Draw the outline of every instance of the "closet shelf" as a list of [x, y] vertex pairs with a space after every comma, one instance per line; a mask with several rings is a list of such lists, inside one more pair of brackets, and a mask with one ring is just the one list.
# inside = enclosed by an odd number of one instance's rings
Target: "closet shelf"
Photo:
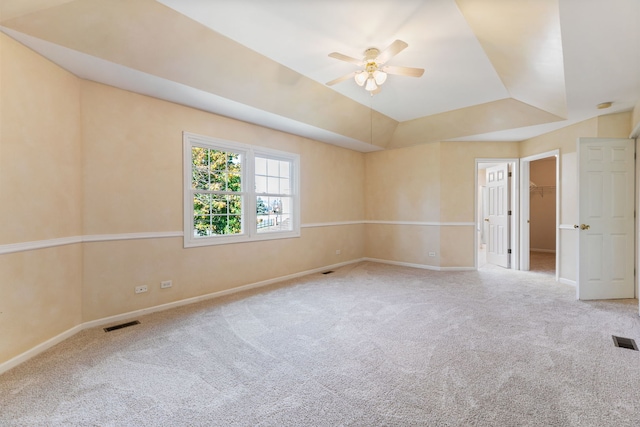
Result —
[[551, 193], [556, 191], [556, 186], [534, 186], [536, 187], [531, 186], [530, 189], [530, 194], [532, 195], [536, 194], [540, 194], [541, 197], [544, 197], [544, 193]]

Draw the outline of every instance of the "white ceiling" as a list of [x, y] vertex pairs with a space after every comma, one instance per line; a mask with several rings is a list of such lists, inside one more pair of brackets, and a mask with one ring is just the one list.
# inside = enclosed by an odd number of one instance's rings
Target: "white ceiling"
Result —
[[[403, 122], [505, 99], [514, 96], [481, 42], [455, 0], [324, 0], [320, 1], [282, 0], [157, 0], [162, 4], [204, 25], [214, 31], [288, 68], [321, 84], [355, 70], [353, 65], [328, 57], [334, 51], [359, 58], [367, 47], [384, 48], [398, 38], [410, 45], [387, 64], [424, 68], [426, 73], [420, 78], [390, 76], [379, 94], [372, 97], [351, 79], [329, 88], [398, 122]], [[629, 110], [640, 100], [640, 0], [496, 0], [477, 0], [488, 3], [519, 2], [523, 5], [538, 1], [558, 4], [561, 40], [551, 40], [561, 44], [567, 112], [565, 120], [525, 127], [460, 136], [449, 140], [522, 140], [599, 115]], [[21, 25], [0, 16], [2, 31], [82, 77], [224, 115], [363, 151], [372, 150], [363, 140], [312, 123], [191, 86], [182, 82], [120, 64], [108, 58], [59, 43], [53, 38], [22, 32]], [[61, 3], [79, 3], [85, 0], [0, 0], [0, 13], [12, 14], [25, 19], [48, 3], [51, 9]], [[526, 59], [533, 69], [544, 67], [545, 51]], [[596, 110], [596, 104], [612, 100], [613, 106], [607, 110]], [[232, 53], [221, 60], [235, 61]], [[549, 38], [558, 36], [549, 31]], [[31, 9], [24, 4], [33, 2]]]
[[[426, 75], [421, 78], [390, 76], [382, 91], [374, 97], [350, 80], [337, 85], [332, 89], [367, 106], [372, 105], [377, 110], [399, 122], [505, 98], [509, 94], [453, 0], [374, 0], [371, 7], [364, 7], [362, 0], [304, 1], [283, 0], [266, 2], [259, 0], [226, 1], [182, 0], [158, 0], [164, 4], [226, 36], [320, 83], [324, 83], [355, 70], [357, 66], [328, 57], [329, 53], [335, 51], [360, 59], [366, 48], [375, 47], [382, 50], [398, 38], [410, 45], [387, 64], [426, 68]], [[242, 17], [245, 19], [229, 19], [229, 17]]]

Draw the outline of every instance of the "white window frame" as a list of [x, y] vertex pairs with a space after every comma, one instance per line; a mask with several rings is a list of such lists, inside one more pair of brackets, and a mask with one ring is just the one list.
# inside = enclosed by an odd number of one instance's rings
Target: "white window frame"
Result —
[[[224, 244], [300, 237], [300, 207], [299, 186], [300, 176], [299, 155], [292, 153], [239, 143], [211, 137], [183, 132], [183, 168], [184, 172], [183, 185], [184, 199], [183, 203], [184, 213], [184, 248]], [[193, 146], [223, 151], [228, 151], [240, 154], [242, 159], [242, 171], [241, 175], [242, 189], [242, 234], [195, 237], [193, 232], [194, 226], [193, 194], [198, 191], [192, 189], [192, 150]], [[293, 210], [291, 214], [292, 230], [273, 231], [257, 233], [257, 224], [256, 200], [260, 194], [255, 191], [255, 156], [291, 162], [291, 194]]]

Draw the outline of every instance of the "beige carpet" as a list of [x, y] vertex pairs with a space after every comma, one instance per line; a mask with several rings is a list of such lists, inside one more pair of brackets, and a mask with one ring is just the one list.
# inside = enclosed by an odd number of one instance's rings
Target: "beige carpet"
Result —
[[612, 333], [640, 341], [640, 323], [637, 300], [605, 302], [576, 302], [574, 288], [557, 283], [547, 274], [488, 268], [475, 272], [437, 272], [369, 263], [350, 265], [328, 275], [317, 274], [256, 291], [141, 317], [139, 325], [108, 333], [97, 328], [80, 333], [42, 355], [0, 376], [0, 426], [526, 426], [640, 426], [640, 352], [613, 347]]
[[556, 257], [555, 253], [540, 252], [532, 251], [530, 253], [530, 270], [536, 272], [551, 274], [555, 275], [556, 267]]

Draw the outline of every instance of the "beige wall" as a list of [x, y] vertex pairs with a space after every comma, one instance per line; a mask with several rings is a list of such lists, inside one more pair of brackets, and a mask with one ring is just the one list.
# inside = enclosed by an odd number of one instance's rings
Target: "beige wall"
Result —
[[[82, 227], [81, 204], [82, 198], [79, 83], [77, 78], [0, 33], [0, 225], [0, 245], [55, 239], [80, 235]], [[82, 251], [80, 243], [64, 246], [0, 255], [0, 363], [18, 355], [40, 343], [69, 329], [81, 322], [81, 297]]]
[[[11, 226], [0, 227], [0, 245], [5, 245], [0, 260], [0, 365], [82, 323], [124, 313], [362, 258], [364, 254], [364, 154], [230, 119], [76, 78], [0, 33], [1, 68], [0, 221]], [[186, 131], [298, 153], [301, 159], [301, 216], [303, 227], [299, 238], [184, 249], [181, 236], [128, 240], [128, 233], [166, 233], [182, 231], [182, 132]], [[12, 245], [31, 241], [52, 247], [34, 250], [24, 245], [15, 253]], [[147, 284], [150, 292], [134, 295], [134, 286]], [[173, 280], [173, 288], [160, 291], [160, 280]], [[85, 243], [59, 245], [67, 239], [80, 243], [84, 235]]]
[[632, 129], [630, 125], [632, 120], [632, 111], [628, 112], [604, 115], [597, 118], [598, 122], [598, 137], [605, 138], [629, 138]]
[[[95, 235], [127, 233], [180, 231], [182, 227], [182, 132], [186, 131], [301, 154], [301, 200], [302, 224], [361, 221], [364, 214], [363, 180], [364, 176], [364, 154], [309, 140], [91, 82], [82, 82], [84, 162], [85, 166], [84, 235]], [[301, 238], [183, 249], [182, 237], [90, 243], [84, 244], [83, 319], [87, 321], [270, 279], [363, 257], [363, 224], [303, 228]], [[149, 285], [149, 293], [133, 295], [134, 286]], [[168, 290], [158, 289], [162, 280], [173, 280], [173, 287]]]
[[[366, 161], [364, 187], [365, 201], [365, 217], [367, 221], [379, 223], [368, 223], [366, 227], [365, 242], [366, 256], [370, 258], [399, 262], [432, 266], [439, 266], [439, 228], [437, 224], [440, 216], [440, 143], [429, 143], [402, 149], [381, 151], [367, 154]], [[429, 257], [428, 252], [436, 252], [436, 257]]]
[[[518, 158], [519, 147], [517, 143], [499, 142], [441, 142], [367, 154], [365, 188], [367, 229], [365, 248], [367, 257], [443, 268], [473, 268], [475, 264], [474, 240], [475, 228], [475, 158]], [[435, 257], [427, 256], [429, 252], [435, 252]]]

